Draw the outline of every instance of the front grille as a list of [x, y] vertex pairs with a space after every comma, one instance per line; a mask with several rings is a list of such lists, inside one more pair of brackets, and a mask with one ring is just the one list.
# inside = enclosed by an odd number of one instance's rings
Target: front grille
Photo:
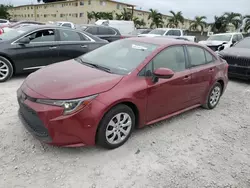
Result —
[[41, 137], [49, 137], [48, 131], [41, 120], [38, 116], [36, 112], [32, 109], [27, 106], [27, 105], [22, 102], [21, 103], [21, 99], [18, 99], [18, 101], [20, 108], [19, 110], [22, 120], [24, 120], [24, 123], [30, 131], [32, 131], [36, 136]]
[[250, 65], [250, 59], [245, 58], [241, 57], [231, 56], [223, 56], [223, 59], [225, 59], [229, 65], [232, 65], [244, 67], [249, 67]]
[[219, 46], [208, 46], [211, 50], [216, 51], [217, 51]]

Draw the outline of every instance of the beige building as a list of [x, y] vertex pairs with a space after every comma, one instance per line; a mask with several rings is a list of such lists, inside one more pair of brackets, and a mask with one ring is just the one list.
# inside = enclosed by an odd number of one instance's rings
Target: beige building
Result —
[[[148, 24], [144, 27], [149, 27], [151, 23], [151, 20], [148, 20], [149, 12], [141, 10], [135, 9], [135, 5], [118, 2], [111, 0], [69, 0], [67, 1], [63, 1], [43, 4], [39, 4], [18, 6], [13, 8], [9, 10], [10, 16], [11, 14], [12, 19], [19, 20], [33, 20], [42, 22], [55, 21], [69, 21], [78, 24], [83, 24], [88, 23], [87, 12], [111, 12], [120, 14], [124, 8], [131, 12], [133, 8], [133, 16], [143, 20]], [[188, 29], [190, 24], [190, 20], [186, 20], [183, 26], [181, 24], [179, 28]], [[164, 27], [166, 27], [168, 20], [171, 17], [167, 15], [163, 15]]]

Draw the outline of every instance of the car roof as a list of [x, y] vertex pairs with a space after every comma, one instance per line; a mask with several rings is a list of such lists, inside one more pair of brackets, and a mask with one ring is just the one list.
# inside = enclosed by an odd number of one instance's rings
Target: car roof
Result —
[[202, 46], [197, 43], [192, 42], [184, 40], [178, 40], [174, 38], [170, 38], [166, 37], [167, 38], [161, 37], [130, 37], [132, 38], [127, 38], [127, 40], [131, 40], [139, 42], [149, 43], [162, 46], [170, 45], [175, 44], [194, 44], [198, 46]]

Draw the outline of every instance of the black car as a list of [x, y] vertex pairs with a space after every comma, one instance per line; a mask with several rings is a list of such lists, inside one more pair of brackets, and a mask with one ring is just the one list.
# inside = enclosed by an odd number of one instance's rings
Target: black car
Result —
[[79, 25], [75, 27], [78, 29], [80, 29], [91, 34], [96, 36], [100, 38], [109, 41], [107, 42], [112, 42], [123, 38], [123, 37], [119, 31], [118, 29], [111, 27], [107, 26], [97, 25], [86, 24], [84, 25]]
[[0, 82], [3, 82], [11, 78], [13, 74], [16, 74], [26, 72], [30, 72], [38, 69], [50, 64], [70, 59], [75, 58], [90, 51], [95, 49], [108, 43], [108, 42], [85, 32], [62, 27], [52, 26], [28, 26], [13, 30], [0, 35]]
[[246, 79], [250, 79], [250, 37], [246, 37], [248, 38], [245, 38], [230, 48], [227, 48], [219, 52], [219, 54], [218, 54], [221, 58], [226, 60], [229, 65], [228, 71], [228, 75], [231, 77], [236, 77]]

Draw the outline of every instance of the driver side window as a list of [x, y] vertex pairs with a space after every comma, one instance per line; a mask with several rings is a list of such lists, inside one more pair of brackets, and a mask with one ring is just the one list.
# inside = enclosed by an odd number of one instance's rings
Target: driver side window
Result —
[[40, 30], [33, 33], [27, 36], [26, 37], [30, 39], [30, 42], [46, 42], [55, 41], [55, 31], [52, 29], [47, 29], [45, 30]]
[[152, 60], [153, 64], [153, 70], [155, 70], [158, 68], [167, 68], [172, 70], [175, 72], [180, 72], [185, 70], [186, 68], [186, 63], [185, 59], [184, 48], [181, 46], [171, 46], [173, 47], [168, 47], [168, 48], [162, 51]]

